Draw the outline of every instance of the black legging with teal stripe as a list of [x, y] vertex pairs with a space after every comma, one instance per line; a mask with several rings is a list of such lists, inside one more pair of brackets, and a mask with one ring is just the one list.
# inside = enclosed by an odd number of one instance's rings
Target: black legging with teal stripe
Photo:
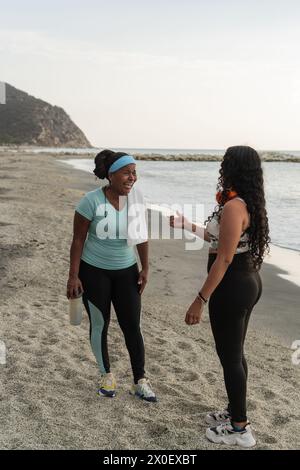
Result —
[[113, 270], [107, 270], [95, 267], [81, 260], [79, 273], [79, 277], [82, 283], [84, 291], [83, 296], [83, 301], [90, 320], [90, 338], [91, 346], [101, 373], [102, 374], [110, 372], [110, 367], [107, 342], [107, 335], [110, 318], [111, 304], [113, 304], [119, 324], [125, 337], [125, 342], [129, 353], [135, 384], [140, 379], [144, 377], [144, 368], [145, 356], [143, 339], [140, 328], [141, 297], [139, 293], [138, 279], [139, 275], [137, 264], [125, 269]]
[[[228, 408], [234, 422], [240, 422], [247, 421], [246, 404], [246, 396], [248, 371], [246, 359], [244, 353], [244, 343], [247, 331], [249, 319], [253, 308], [260, 298], [262, 290], [262, 285], [259, 273], [254, 269], [251, 255], [247, 252], [235, 255], [222, 280], [211, 296], [209, 302], [209, 311], [211, 326], [215, 341], [217, 353], [223, 368], [225, 382], [229, 403]], [[208, 262], [208, 272], [216, 258], [216, 254], [210, 254]]]

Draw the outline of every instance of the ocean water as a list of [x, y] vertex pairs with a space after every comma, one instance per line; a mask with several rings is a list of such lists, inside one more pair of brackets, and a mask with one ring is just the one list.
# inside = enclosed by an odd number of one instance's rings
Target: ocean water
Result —
[[[215, 197], [220, 162], [207, 162], [139, 161], [137, 167], [139, 188], [140, 186], [148, 203], [158, 205], [164, 204], [169, 205], [178, 204], [182, 206], [199, 204], [203, 206], [203, 220], [197, 220], [202, 223], [216, 206]], [[299, 235], [300, 219], [300, 164], [284, 162], [263, 162], [267, 211], [269, 220], [271, 241], [275, 245], [294, 250], [300, 251], [300, 239]], [[91, 173], [94, 167], [93, 160], [77, 160], [66, 161], [75, 167]]]
[[[175, 155], [212, 155], [223, 156], [225, 152], [225, 149], [158, 149], [153, 148], [149, 149], [129, 148], [124, 148], [120, 149], [112, 149], [118, 151], [123, 151], [127, 153], [138, 154], [146, 154]], [[262, 153], [271, 153], [287, 155], [291, 156], [300, 157], [300, 150], [280, 150], [270, 149], [268, 150], [259, 151]]]

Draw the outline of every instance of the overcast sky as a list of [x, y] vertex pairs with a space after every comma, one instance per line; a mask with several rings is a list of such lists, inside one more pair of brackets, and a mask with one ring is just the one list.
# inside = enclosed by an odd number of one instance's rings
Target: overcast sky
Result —
[[300, 0], [84, 0], [0, 1], [0, 80], [56, 105], [62, 106], [95, 146], [104, 147], [158, 148], [225, 148], [230, 145], [248, 144], [260, 149], [300, 149]]

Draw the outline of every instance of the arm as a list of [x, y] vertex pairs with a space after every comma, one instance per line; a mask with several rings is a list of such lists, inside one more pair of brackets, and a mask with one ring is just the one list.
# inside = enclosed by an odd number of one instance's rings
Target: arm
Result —
[[204, 227], [191, 223], [191, 229], [183, 227], [192, 233], [193, 233], [200, 238], [204, 239], [205, 241], [210, 242], [210, 237], [207, 231]]
[[210, 242], [210, 238], [209, 235], [204, 227], [195, 224], [191, 222], [181, 214], [180, 215], [177, 211], [177, 216], [170, 216], [170, 223], [171, 227], [176, 228], [180, 228], [188, 231], [195, 234], [198, 237], [205, 240], [205, 241]]
[[78, 277], [80, 261], [84, 244], [90, 224], [90, 221], [75, 211], [73, 226], [73, 238], [70, 251], [70, 264], [69, 277], [67, 287], [67, 298], [74, 298], [79, 292], [83, 292], [82, 284]]
[[[202, 296], [207, 300], [217, 287], [223, 278], [234, 256], [242, 231], [244, 215], [243, 208], [234, 201], [231, 201], [224, 206], [221, 218], [220, 225], [219, 241], [218, 254], [200, 291]], [[191, 306], [186, 316], [186, 322], [189, 324], [199, 323], [204, 304], [197, 297]]]
[[141, 264], [142, 268], [141, 273], [140, 271], [138, 283], [140, 286], [140, 290], [139, 292], [141, 295], [146, 285], [148, 278], [149, 265], [148, 256], [149, 246], [148, 241], [137, 245], [137, 249]]

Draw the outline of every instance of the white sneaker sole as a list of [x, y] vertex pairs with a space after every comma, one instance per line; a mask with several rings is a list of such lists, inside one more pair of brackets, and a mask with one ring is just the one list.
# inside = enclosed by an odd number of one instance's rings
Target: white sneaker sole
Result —
[[233, 445], [237, 445], [245, 448], [249, 448], [255, 446], [256, 442], [252, 435], [248, 435], [246, 439], [241, 436], [236, 435], [226, 436], [220, 436], [216, 435], [214, 431], [207, 429], [206, 432], [206, 436], [208, 439], [210, 441], [217, 444], [221, 444], [223, 443], [229, 446]]

